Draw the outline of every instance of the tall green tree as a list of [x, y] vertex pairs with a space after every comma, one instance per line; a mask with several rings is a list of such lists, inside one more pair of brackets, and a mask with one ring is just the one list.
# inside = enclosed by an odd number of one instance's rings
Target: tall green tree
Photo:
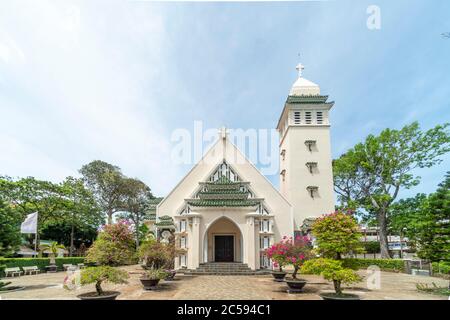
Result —
[[350, 184], [351, 192], [349, 196], [344, 193], [341, 194], [341, 202], [346, 201], [365, 209], [359, 213], [367, 219], [377, 219], [380, 233], [380, 246], [382, 258], [390, 258], [387, 236], [387, 215], [391, 206], [402, 188], [408, 189], [419, 184], [420, 177], [413, 173], [415, 169], [431, 167], [441, 162], [441, 156], [450, 150], [450, 135], [448, 131], [449, 124], [439, 125], [427, 131], [420, 131], [419, 123], [415, 122], [399, 130], [385, 129], [378, 136], [369, 135], [364, 142], [357, 144], [338, 159], [334, 160], [333, 165], [335, 170], [335, 188], [341, 188], [347, 180]]
[[101, 210], [106, 214], [109, 224], [113, 223], [113, 215], [120, 210], [125, 177], [121, 172], [120, 168], [103, 161], [95, 160], [83, 166], [79, 171], [82, 175], [84, 181], [93, 194]]
[[419, 257], [433, 261], [450, 261], [450, 172], [447, 172], [445, 179], [439, 186], [436, 192], [431, 194], [428, 198], [425, 214], [423, 219], [419, 220], [417, 236], [419, 241], [418, 250]]
[[36, 179], [32, 177], [21, 178], [16, 181], [8, 177], [2, 177], [0, 180], [0, 190], [1, 198], [9, 203], [16, 211], [21, 213], [22, 221], [28, 213], [38, 211], [38, 241], [37, 245], [39, 245], [39, 233], [45, 223], [52, 221], [56, 221], [62, 219], [66, 203], [63, 192], [60, 185], [48, 181]]
[[8, 256], [14, 253], [19, 247], [21, 243], [20, 225], [21, 221], [21, 217], [20, 213], [14, 210], [11, 206], [4, 202], [5, 201], [0, 200], [0, 256]]
[[141, 238], [142, 224], [149, 215], [150, 200], [154, 198], [149, 187], [145, 183], [138, 179], [130, 178], [126, 178], [124, 182], [124, 194], [122, 200], [122, 211], [119, 215], [125, 219], [130, 220], [133, 224], [135, 236], [136, 247], [139, 247], [140, 238]]
[[72, 256], [75, 248], [74, 245], [74, 239], [76, 230], [86, 230], [99, 227], [103, 222], [103, 215], [95, 200], [91, 191], [85, 188], [84, 184], [82, 179], [78, 179], [71, 177], [67, 177], [61, 184], [61, 190], [64, 196], [65, 203], [63, 220], [71, 226], [70, 235], [70, 256]]

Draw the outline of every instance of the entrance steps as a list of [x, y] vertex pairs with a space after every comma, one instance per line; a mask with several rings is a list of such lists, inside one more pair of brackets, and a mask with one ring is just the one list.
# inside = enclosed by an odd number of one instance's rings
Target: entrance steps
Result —
[[193, 270], [186, 270], [183, 272], [187, 275], [251, 275], [266, 274], [265, 270], [260, 270], [256, 271], [249, 268], [247, 264], [242, 263], [238, 262], [210, 262], [206, 263], [201, 263], [197, 269]]

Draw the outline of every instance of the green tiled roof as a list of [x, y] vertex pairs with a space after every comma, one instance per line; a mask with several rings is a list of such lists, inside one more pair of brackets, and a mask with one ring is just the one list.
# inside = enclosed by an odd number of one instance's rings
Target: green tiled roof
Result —
[[165, 215], [160, 217], [159, 216], [159, 220], [156, 224], [155, 222], [155, 226], [160, 227], [170, 227], [174, 226], [174, 223], [172, 217]]
[[308, 96], [288, 96], [287, 101], [287, 103], [326, 103], [328, 96], [316, 95], [310, 95]]
[[186, 202], [191, 206], [204, 207], [239, 207], [254, 206], [260, 203], [260, 200], [250, 199], [250, 193], [247, 189], [243, 190], [241, 188], [249, 183], [238, 181], [232, 181], [222, 175], [217, 181], [203, 183], [205, 189], [198, 194], [196, 199], [190, 199]]
[[196, 199], [188, 202], [190, 206], [207, 207], [238, 207], [255, 206], [259, 204], [259, 200], [237, 200], [231, 199], [233, 200], [208, 200]]

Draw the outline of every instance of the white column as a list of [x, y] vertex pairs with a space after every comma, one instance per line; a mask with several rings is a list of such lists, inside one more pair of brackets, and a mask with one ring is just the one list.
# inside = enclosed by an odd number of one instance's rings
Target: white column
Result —
[[188, 240], [189, 242], [189, 246], [188, 244], [190, 255], [189, 253], [188, 260], [188, 268], [191, 269], [195, 269], [199, 266], [200, 260], [201, 251], [200, 250], [201, 246], [200, 245], [200, 222], [201, 218], [196, 216], [192, 218], [191, 235], [190, 239]]
[[256, 268], [256, 256], [255, 235], [255, 229], [254, 218], [253, 216], [249, 216], [246, 220], [247, 238], [246, 253], [248, 266], [253, 270], [257, 269]]

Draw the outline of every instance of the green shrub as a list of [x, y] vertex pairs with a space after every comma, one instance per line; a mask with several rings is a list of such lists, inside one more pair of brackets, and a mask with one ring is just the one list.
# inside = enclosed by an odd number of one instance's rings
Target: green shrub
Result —
[[448, 261], [442, 261], [438, 262], [434, 262], [432, 263], [433, 273], [448, 275], [450, 274], [450, 262]]
[[90, 267], [85, 269], [81, 271], [81, 284], [82, 286], [90, 284], [95, 283], [96, 291], [99, 296], [103, 294], [103, 290], [101, 286], [102, 283], [107, 282], [118, 284], [122, 284], [126, 283], [129, 276], [127, 272], [113, 267], [107, 266], [102, 266], [98, 267]]
[[367, 254], [372, 254], [376, 253], [375, 254], [380, 252], [380, 243], [377, 241], [367, 241], [369, 242], [364, 242], [362, 243]]
[[[18, 267], [31, 266], [37, 266], [41, 271], [45, 271], [45, 267], [50, 265], [50, 258], [0, 258], [0, 276], [4, 276], [4, 268]], [[59, 270], [63, 270], [63, 264], [73, 264], [75, 265], [79, 263], [84, 263], [84, 257], [62, 257], [60, 258], [56, 258], [56, 264]]]
[[386, 271], [403, 272], [404, 270], [404, 264], [403, 260], [399, 259], [367, 259], [349, 258], [345, 258], [344, 261], [344, 266], [348, 268], [355, 269], [365, 269], [372, 265], [378, 266], [382, 271]]

